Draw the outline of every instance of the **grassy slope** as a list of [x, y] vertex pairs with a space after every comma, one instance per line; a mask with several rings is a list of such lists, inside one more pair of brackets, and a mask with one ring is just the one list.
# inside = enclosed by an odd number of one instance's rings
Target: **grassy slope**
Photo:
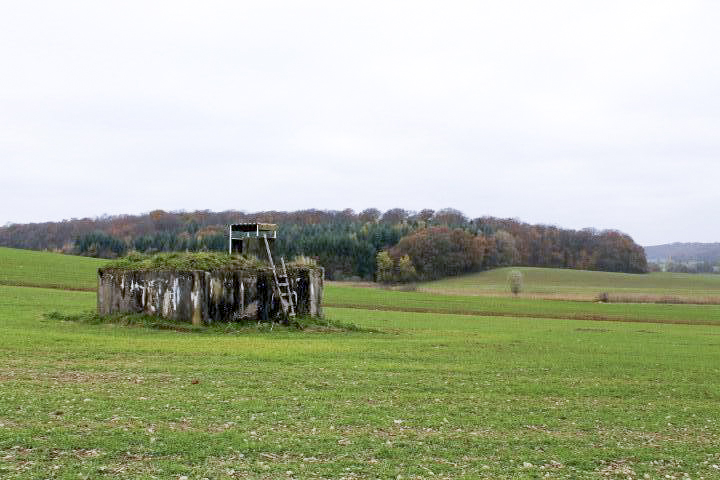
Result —
[[0, 478], [35, 478], [53, 473], [54, 478], [113, 477], [267, 478], [390, 478], [401, 474], [406, 478], [538, 478], [549, 471], [552, 478], [618, 478], [630, 468], [635, 475], [712, 477], [720, 460], [720, 378], [717, 328], [707, 326], [647, 325], [369, 311], [328, 308], [330, 318], [382, 329], [389, 333], [318, 334], [281, 332], [226, 336], [172, 333], [135, 328], [55, 322], [42, 319], [43, 310], [81, 311], [95, 305], [92, 293], [0, 286], [0, 327], [3, 333], [0, 366]]
[[720, 275], [700, 274], [654, 273], [644, 275], [586, 271], [578, 270], [525, 267], [495, 269], [480, 273], [449, 278], [420, 284], [420, 289], [431, 292], [470, 295], [487, 295], [508, 294], [507, 278], [510, 270], [520, 270], [524, 276], [523, 289], [525, 294], [578, 296], [582, 298], [593, 298], [602, 291], [622, 295], [659, 295], [696, 296], [720, 296]]
[[325, 289], [324, 303], [329, 306], [396, 311], [533, 317], [539, 318], [594, 319], [600, 320], [700, 324], [720, 325], [720, 306], [716, 305], [629, 304], [607, 304], [575, 301], [516, 298], [428, 294], [421, 292], [403, 292], [371, 288], [359, 288], [334, 285]]
[[70, 289], [89, 290], [95, 289], [97, 285], [97, 269], [106, 264], [107, 260], [51, 253], [0, 247], [0, 285], [20, 285]]

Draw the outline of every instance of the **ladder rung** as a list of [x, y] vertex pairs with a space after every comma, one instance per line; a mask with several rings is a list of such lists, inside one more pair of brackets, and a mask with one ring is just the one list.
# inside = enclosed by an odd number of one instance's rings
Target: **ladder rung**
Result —
[[290, 285], [288, 283], [284, 282], [280, 282], [279, 284], [278, 282], [278, 286], [282, 287]]

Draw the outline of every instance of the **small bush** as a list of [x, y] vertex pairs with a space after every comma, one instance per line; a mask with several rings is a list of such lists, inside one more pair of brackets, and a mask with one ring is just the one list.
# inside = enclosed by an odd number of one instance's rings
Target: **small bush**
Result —
[[523, 277], [521, 272], [517, 270], [512, 270], [508, 276], [508, 281], [510, 290], [514, 295], [518, 295], [522, 291], [523, 287]]
[[397, 291], [406, 292], [416, 292], [418, 287], [416, 283], [409, 283], [405, 284], [399, 285], [393, 288], [393, 290]]
[[607, 303], [610, 301], [610, 297], [608, 293], [609, 292], [600, 292], [596, 297], [596, 301], [599, 302], [603, 303]]

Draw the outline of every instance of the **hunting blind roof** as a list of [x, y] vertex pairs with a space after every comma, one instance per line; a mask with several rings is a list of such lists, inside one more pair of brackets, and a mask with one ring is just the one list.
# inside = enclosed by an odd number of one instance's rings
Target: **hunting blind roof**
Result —
[[259, 238], [263, 237], [272, 238], [277, 238], [277, 225], [268, 223], [241, 223], [239, 224], [231, 224], [229, 229], [231, 239], [254, 238]]

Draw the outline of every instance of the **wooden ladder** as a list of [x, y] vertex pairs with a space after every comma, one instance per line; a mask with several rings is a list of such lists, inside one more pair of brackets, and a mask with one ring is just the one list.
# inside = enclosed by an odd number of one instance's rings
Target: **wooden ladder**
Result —
[[291, 288], [289, 279], [286, 268], [283, 256], [281, 259], [282, 273], [278, 275], [276, 267], [272, 257], [267, 236], [263, 235], [265, 245], [269, 261], [273, 274], [275, 291], [279, 298], [284, 315], [289, 318], [295, 317], [296, 315], [295, 305], [296, 301], [296, 293]]

